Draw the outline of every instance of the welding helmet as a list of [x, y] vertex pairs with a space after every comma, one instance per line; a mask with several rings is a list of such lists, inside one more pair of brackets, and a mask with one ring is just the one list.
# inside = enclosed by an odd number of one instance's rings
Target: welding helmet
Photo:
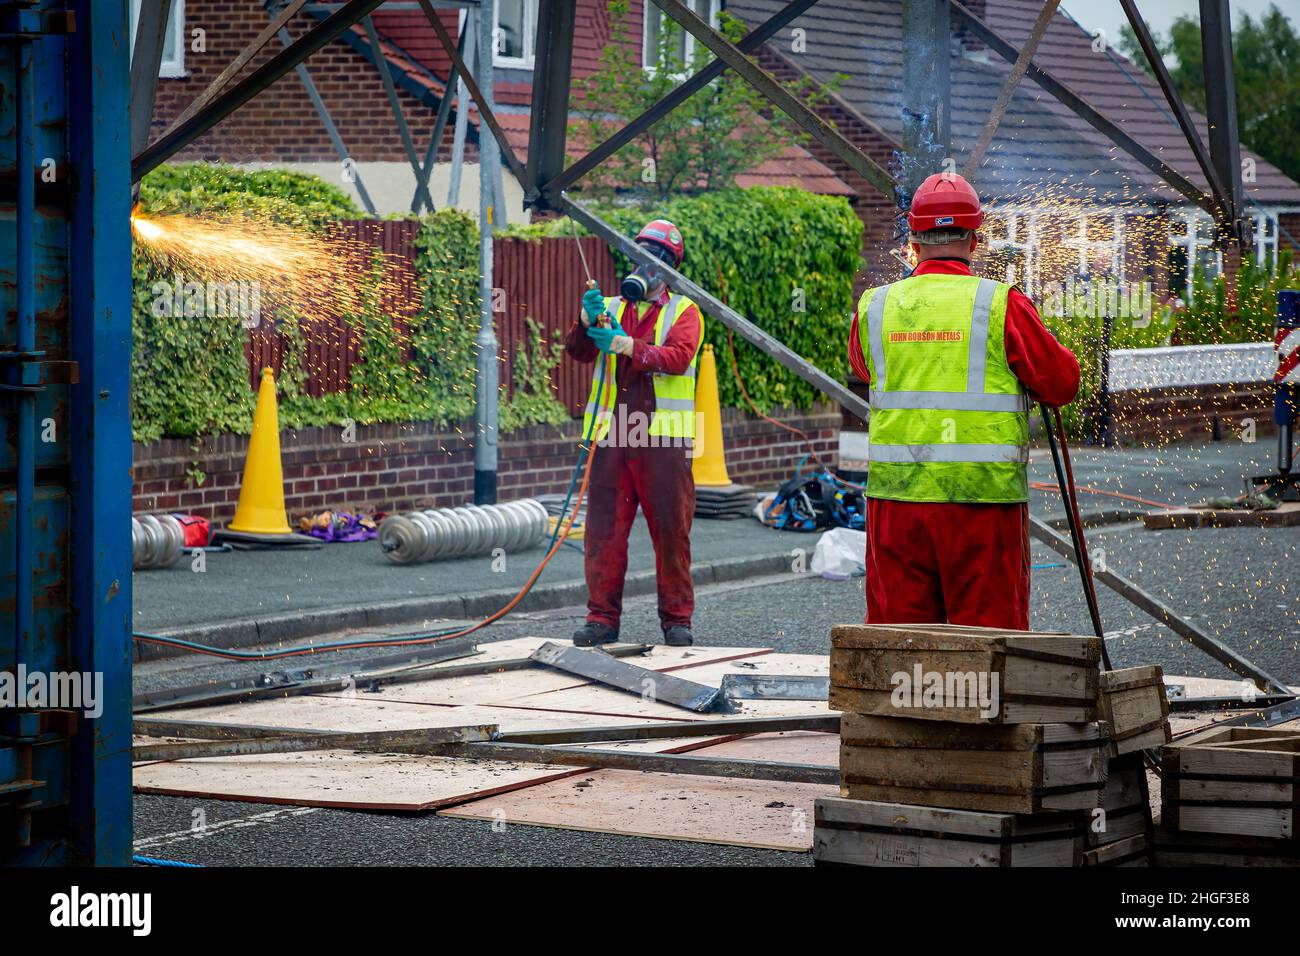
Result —
[[912, 199], [907, 218], [910, 231], [914, 234], [936, 229], [979, 229], [984, 218], [978, 194], [968, 181], [958, 174], [947, 172], [931, 175], [918, 187]]
[[[675, 268], [680, 265], [684, 254], [684, 246], [680, 232], [672, 223], [665, 220], [654, 220], [645, 226], [635, 239], [638, 246], [648, 252], [659, 261]], [[650, 291], [658, 287], [665, 275], [665, 271], [653, 265], [639, 265], [622, 282], [620, 292], [625, 300], [634, 302], [644, 300]]]

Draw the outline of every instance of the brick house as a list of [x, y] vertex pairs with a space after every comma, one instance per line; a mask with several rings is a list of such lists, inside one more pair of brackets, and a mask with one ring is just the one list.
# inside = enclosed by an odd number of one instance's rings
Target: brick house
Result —
[[[1212, 220], [1027, 78], [1018, 87], [975, 183], [994, 211], [986, 230], [998, 267], [1033, 295], [1042, 295], [1048, 283], [1081, 276], [1151, 281], [1157, 291], [1190, 292], [1189, 258], [1198, 259], [1212, 274], [1222, 267], [1211, 246]], [[802, 74], [826, 84], [840, 78], [835, 97], [823, 112], [850, 139], [882, 163], [902, 149], [902, 0], [821, 0], [764, 47], [759, 63], [784, 80]], [[1052, 18], [1035, 60], [1194, 183], [1205, 182], [1158, 86], [1141, 68], [1095, 38], [1062, 10]], [[961, 169], [986, 120], [1011, 65], [954, 25], [950, 48], [952, 158]], [[1262, 158], [1241, 150], [1256, 257], [1272, 260], [1281, 241], [1296, 246], [1300, 233], [1300, 186]], [[809, 150], [859, 193], [856, 207], [867, 225], [867, 262], [873, 280], [897, 274], [885, 251], [895, 243], [891, 203], [827, 151], [815, 145]], [[967, 0], [966, 5], [1015, 46], [1026, 39], [1042, 6], [1034, 0]], [[783, 0], [727, 0], [726, 9], [753, 28], [783, 7]], [[1205, 117], [1193, 114], [1205, 139]]]
[[[306, 66], [359, 178], [379, 214], [409, 210], [416, 184], [364, 29], [358, 25], [308, 60]], [[346, 176], [337, 150], [300, 79], [290, 73], [180, 153], [176, 160], [202, 159], [251, 166], [273, 165], [314, 173], [341, 186], [360, 199], [356, 182]], [[261, 0], [172, 0], [172, 19], [155, 105], [152, 135], [157, 136], [266, 25], [269, 17]], [[422, 11], [378, 9], [372, 19], [418, 152], [424, 154], [439, 104], [444, 97], [451, 64]], [[500, 38], [494, 62], [494, 92], [498, 116], [516, 155], [525, 162], [531, 101], [536, 0], [495, 0], [494, 11]], [[792, 144], [777, 157], [739, 177], [739, 185], [792, 185], [823, 194], [853, 197], [854, 190], [800, 146]], [[575, 80], [594, 73], [611, 28], [606, 0], [579, 0], [573, 71]], [[477, 110], [469, 106], [464, 176], [456, 206], [477, 210]], [[437, 206], [448, 203], [455, 121], [454, 105], [431, 178], [431, 193]], [[647, 21], [642, 0], [632, 0], [628, 25], [652, 44], [659, 25], [656, 8]], [[522, 219], [522, 186], [503, 170], [507, 217]], [[288, 33], [297, 37], [321, 15], [302, 12], [289, 24]], [[454, 37], [464, 18], [457, 10], [440, 10], [438, 14]], [[722, 0], [696, 0], [696, 9], [715, 17]], [[254, 68], [281, 48], [273, 39], [247, 69]]]

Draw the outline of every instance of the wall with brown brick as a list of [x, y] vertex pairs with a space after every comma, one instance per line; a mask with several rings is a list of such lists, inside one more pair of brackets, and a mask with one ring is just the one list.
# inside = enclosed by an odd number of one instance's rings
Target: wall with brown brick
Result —
[[[356, 426], [355, 441], [345, 442], [339, 427], [283, 430], [281, 440], [285, 494], [290, 519], [322, 509], [385, 511], [460, 505], [473, 499], [473, 423], [441, 430], [424, 423]], [[134, 446], [134, 512], [175, 511], [193, 513], [223, 523], [233, 517], [248, 443], [247, 436], [222, 435], [199, 440], [171, 439]], [[566, 491], [575, 460], [581, 424], [577, 419], [562, 427], [534, 426], [502, 438], [499, 445], [499, 497], [503, 500]], [[733, 481], [770, 487], [787, 479], [808, 448], [799, 437], [733, 409], [723, 409], [724, 443], [729, 474]], [[839, 414], [833, 406], [821, 406], [809, 412], [777, 413], [773, 416], [807, 433], [820, 459], [832, 465], [837, 462]]]
[[1250, 383], [1124, 391], [1112, 393], [1113, 437], [1123, 444], [1160, 445], [1187, 440], [1238, 439], [1248, 420], [1253, 420], [1256, 436], [1262, 438], [1276, 433], [1273, 417], [1273, 386], [1268, 383]]

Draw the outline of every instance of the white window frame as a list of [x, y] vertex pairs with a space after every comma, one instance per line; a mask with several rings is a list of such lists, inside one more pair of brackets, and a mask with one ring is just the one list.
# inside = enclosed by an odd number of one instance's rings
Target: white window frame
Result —
[[538, 0], [524, 0], [523, 5], [524, 14], [523, 39], [525, 56], [521, 57], [507, 56], [499, 52], [500, 10], [500, 0], [493, 0], [493, 65], [504, 68], [532, 70], [535, 62], [535, 45], [538, 10]]
[[[658, 11], [661, 23], [667, 23], [677, 26], [676, 21], [653, 5], [653, 0], [643, 0], [643, 9], [642, 64], [645, 71], [653, 74], [656, 70], [658, 40], [657, 36], [652, 45], [650, 33], [651, 9]], [[685, 65], [688, 72], [695, 54], [696, 40], [694, 36], [685, 30]], [[721, 0], [706, 0], [709, 4], [709, 25], [716, 31], [721, 7]], [[684, 4], [693, 11], [699, 13], [695, 8], [697, 0], [683, 0]], [[684, 79], [688, 74], [684, 73], [675, 78]]]
[[1089, 237], [1087, 229], [1089, 221], [1104, 216], [1106, 212], [1105, 208], [1081, 210], [1078, 215], [1078, 234], [1062, 240], [1062, 245], [1078, 249], [1078, 274], [1092, 279], [1091, 260], [1091, 251], [1099, 249], [1109, 251], [1111, 260], [1111, 277], [1116, 281], [1122, 281], [1124, 276], [1124, 239], [1126, 228], [1123, 211], [1112, 211], [1111, 239], [1096, 240]]
[[[185, 27], [185, 0], [172, 0], [172, 7], [168, 22], [168, 30], [173, 44], [174, 56], [169, 59], [165, 55], [161, 61], [159, 71], [159, 78], [181, 78], [187, 76], [185, 61], [186, 34]], [[130, 22], [130, 38], [132, 53], [136, 36], [141, 0], [130, 0], [129, 10]]]
[[[1185, 292], [1182, 300], [1189, 305], [1193, 302], [1194, 275], [1199, 251], [1213, 246], [1214, 221], [1206, 212], [1198, 211], [1182, 211], [1180, 215], [1184, 228], [1182, 234], [1170, 234], [1169, 247], [1181, 247], [1185, 250], [1186, 269]], [[1222, 271], [1222, 255], [1221, 251], [1216, 254], [1213, 270], [1207, 273], [1207, 278], [1211, 280]]]

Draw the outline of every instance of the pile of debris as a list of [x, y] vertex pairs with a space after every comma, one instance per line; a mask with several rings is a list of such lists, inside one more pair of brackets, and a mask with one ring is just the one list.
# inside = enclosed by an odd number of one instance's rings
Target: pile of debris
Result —
[[817, 863], [880, 866], [1061, 866], [1146, 864], [1151, 816], [1141, 749], [1169, 741], [1168, 710], [1159, 667], [1102, 673], [1100, 638], [937, 625], [840, 626], [832, 630], [830, 706], [841, 711], [840, 797], [817, 800], [814, 854]]

